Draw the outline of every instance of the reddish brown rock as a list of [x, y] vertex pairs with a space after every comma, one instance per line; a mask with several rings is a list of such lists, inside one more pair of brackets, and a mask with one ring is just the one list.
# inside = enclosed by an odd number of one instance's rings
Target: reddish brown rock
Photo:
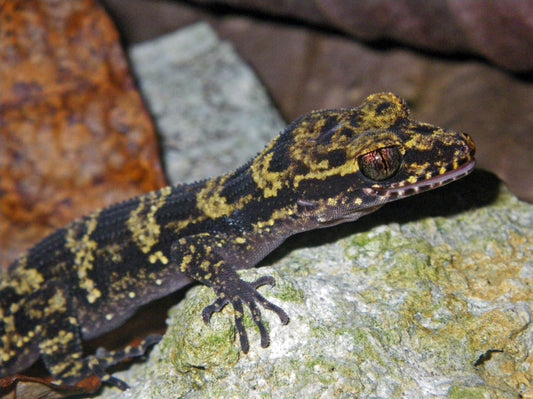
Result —
[[1, 2], [1, 138], [2, 142], [0, 171], [2, 196], [0, 200], [2, 265], [6, 266], [24, 250], [51, 231], [92, 210], [163, 186], [165, 182], [160, 165], [154, 128], [132, 79], [114, 27], [102, 8], [92, 0], [71, 1], [7, 0]]
[[533, 70], [533, 2], [526, 0], [472, 1], [456, 0], [434, 1], [398, 0], [357, 0], [353, 1], [333, 0], [292, 0], [268, 1], [246, 0], [196, 0], [197, 3], [209, 5], [224, 3], [233, 7], [267, 13], [278, 16], [288, 17], [339, 30], [361, 40], [372, 41], [390, 40], [407, 45], [441, 53], [460, 53], [481, 56], [495, 64], [514, 71], [524, 72]]

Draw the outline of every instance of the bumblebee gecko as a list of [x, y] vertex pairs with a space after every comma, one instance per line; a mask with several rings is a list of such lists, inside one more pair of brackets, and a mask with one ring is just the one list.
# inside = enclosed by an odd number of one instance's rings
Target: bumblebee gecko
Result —
[[0, 378], [23, 371], [40, 357], [58, 384], [74, 384], [92, 375], [121, 388], [128, 386], [106, 373], [106, 369], [125, 358], [139, 355], [159, 338], [151, 337], [139, 347], [113, 352], [99, 351], [93, 356], [82, 357], [82, 341], [94, 338], [118, 327], [142, 305], [197, 281], [212, 287], [217, 295], [216, 301], [204, 309], [202, 316], [206, 322], [226, 305], [231, 303], [243, 353], [248, 351], [249, 344], [243, 320], [246, 306], [259, 330], [263, 348], [269, 345], [269, 335], [262, 321], [260, 307], [275, 312], [284, 325], [290, 320], [287, 314], [257, 292], [259, 285], [274, 285], [274, 279], [267, 276], [250, 283], [241, 280], [236, 271], [254, 266], [288, 237], [296, 233], [355, 220], [376, 210], [386, 203], [446, 184], [468, 174], [474, 167], [474, 144], [468, 135], [413, 120], [404, 101], [391, 93], [370, 95], [358, 108], [310, 112], [293, 122], [256, 157], [233, 172], [200, 182], [165, 188], [90, 214], [51, 234], [20, 257], [2, 278], [0, 289]]

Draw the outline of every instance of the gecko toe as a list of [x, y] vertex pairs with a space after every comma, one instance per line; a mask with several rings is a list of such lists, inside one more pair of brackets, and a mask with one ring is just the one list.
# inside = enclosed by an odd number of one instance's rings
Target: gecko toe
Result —
[[276, 284], [274, 277], [270, 276], [263, 276], [250, 283], [255, 289], [264, 285], [268, 285], [272, 287], [274, 287]]
[[213, 314], [221, 311], [229, 302], [228, 298], [223, 298], [219, 297], [210, 305], [205, 307], [202, 312], [202, 316], [204, 323], [209, 324], [211, 318]]

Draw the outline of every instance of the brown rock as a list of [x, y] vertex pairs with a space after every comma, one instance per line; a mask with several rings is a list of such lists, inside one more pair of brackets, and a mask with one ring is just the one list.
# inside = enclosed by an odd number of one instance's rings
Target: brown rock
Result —
[[233, 7], [258, 11], [305, 21], [322, 26], [326, 26], [347, 33], [355, 38], [367, 41], [391, 40], [403, 44], [441, 53], [467, 53], [487, 58], [490, 62], [511, 70], [524, 72], [533, 70], [533, 2], [527, 0], [473, 1], [456, 0], [436, 1], [401, 0], [358, 0], [354, 1], [332, 0], [311, 1], [307, 0], [276, 1], [238, 0], [196, 0], [197, 3], [205, 4], [224, 3]]
[[163, 186], [165, 182], [160, 166], [153, 125], [130, 76], [125, 58], [118, 41], [118, 34], [103, 9], [91, 0], [71, 1], [7, 0], [1, 2], [1, 126], [1, 158], [0, 171], [2, 196], [0, 200], [2, 261], [4, 267], [31, 245], [48, 233], [74, 219], [95, 209]]

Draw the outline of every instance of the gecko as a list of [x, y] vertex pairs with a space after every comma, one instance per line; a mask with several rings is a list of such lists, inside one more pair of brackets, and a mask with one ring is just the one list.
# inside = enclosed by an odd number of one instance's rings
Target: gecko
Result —
[[104, 382], [126, 390], [127, 384], [105, 371], [125, 359], [142, 355], [148, 347], [159, 340], [160, 336], [149, 336], [139, 346], [110, 351], [100, 348], [94, 355], [83, 356], [83, 343], [119, 327], [142, 305], [196, 282], [210, 286], [216, 294], [216, 300], [204, 309], [201, 316], [207, 324], [212, 315], [229, 304], [234, 309], [234, 323], [243, 353], [249, 352], [249, 342], [244, 323], [245, 310], [249, 312], [259, 332], [261, 347], [269, 346], [270, 337], [262, 318], [261, 309], [275, 312], [283, 325], [290, 321], [286, 312], [259, 293], [257, 287], [276, 284], [272, 276], [264, 276], [250, 283], [239, 278], [238, 270], [252, 268], [291, 235], [353, 221], [378, 209], [386, 203], [439, 187], [469, 174], [474, 168], [475, 145], [469, 135], [417, 121], [411, 117], [406, 101], [391, 93], [378, 93], [368, 96], [359, 107], [316, 111], [305, 114], [292, 123], [254, 158], [234, 171], [194, 183], [166, 187], [95, 212], [53, 232], [13, 262], [0, 281], [0, 378], [23, 372], [40, 357], [57, 385], [74, 385], [92, 375]]

